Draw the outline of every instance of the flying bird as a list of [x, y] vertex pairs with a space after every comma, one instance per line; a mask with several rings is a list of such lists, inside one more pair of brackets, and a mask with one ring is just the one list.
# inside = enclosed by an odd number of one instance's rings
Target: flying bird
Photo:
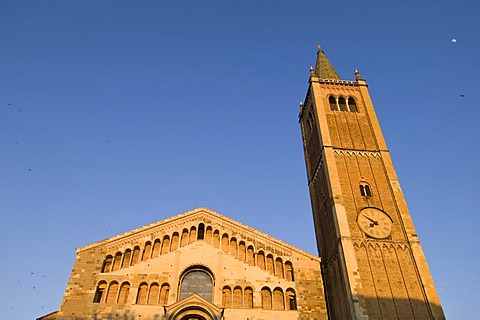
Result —
[[452, 43], [456, 43], [457, 41], [457, 39], [456, 38], [452, 38], [451, 41]]

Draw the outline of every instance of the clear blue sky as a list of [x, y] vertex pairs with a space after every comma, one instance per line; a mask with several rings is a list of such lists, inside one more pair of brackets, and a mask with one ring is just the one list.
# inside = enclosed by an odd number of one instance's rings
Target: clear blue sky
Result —
[[76, 248], [197, 207], [208, 207], [308, 251], [316, 254], [299, 125], [297, 121], [299, 100], [305, 97], [310, 65], [315, 63], [316, 43], [321, 43], [328, 57], [343, 79], [354, 79], [353, 69], [357, 67], [368, 82], [375, 107], [448, 319], [471, 319], [480, 313], [480, 254], [477, 243], [480, 223], [479, 120], [478, 84], [480, 80], [480, 3], [476, 1], [192, 1], [28, 1], [0, 0], [0, 242], [2, 246], [0, 316], [4, 319], [32, 319], [59, 308], [75, 256]]

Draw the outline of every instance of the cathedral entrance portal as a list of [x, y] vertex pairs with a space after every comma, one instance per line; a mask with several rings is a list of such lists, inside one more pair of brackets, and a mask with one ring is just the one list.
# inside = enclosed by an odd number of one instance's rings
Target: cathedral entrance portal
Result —
[[218, 320], [222, 319], [223, 314], [223, 310], [210, 302], [203, 297], [196, 293], [195, 293], [171, 305], [165, 307], [165, 320]]
[[173, 320], [216, 320], [207, 311], [202, 308], [198, 308], [190, 306], [179, 311], [173, 318]]
[[204, 317], [199, 315], [189, 315], [182, 317], [182, 319], [180, 320], [208, 320]]

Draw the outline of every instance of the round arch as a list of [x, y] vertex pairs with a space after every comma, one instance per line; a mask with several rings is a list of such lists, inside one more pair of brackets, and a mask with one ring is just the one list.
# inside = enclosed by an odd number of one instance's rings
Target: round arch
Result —
[[220, 308], [216, 308], [215, 306], [211, 305], [211, 306], [204, 304], [200, 301], [196, 301], [188, 304], [175, 310], [172, 310], [171, 313], [167, 313], [166, 319], [169, 320], [218, 320], [222, 319], [223, 314]]
[[196, 293], [208, 301], [213, 302], [214, 278], [213, 274], [210, 269], [204, 266], [199, 265], [195, 265], [188, 268], [183, 271], [179, 279], [179, 301], [189, 296], [194, 293]]

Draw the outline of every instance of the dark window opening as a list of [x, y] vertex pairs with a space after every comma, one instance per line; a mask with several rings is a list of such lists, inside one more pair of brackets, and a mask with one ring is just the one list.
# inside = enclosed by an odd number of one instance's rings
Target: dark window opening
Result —
[[361, 184], [360, 187], [360, 191], [361, 195], [367, 197], [371, 197], [372, 195], [371, 190], [368, 184]]
[[350, 112], [358, 112], [358, 110], [354, 99], [353, 98], [349, 98], [348, 101], [348, 105]]
[[290, 296], [289, 299], [289, 306], [290, 310], [295, 310], [297, 309], [295, 297], [294, 296]]
[[204, 240], [205, 227], [203, 223], [200, 223], [198, 230], [198, 240]]
[[338, 99], [338, 103], [339, 105], [340, 111], [348, 111], [348, 110], [345, 98], [341, 97]]
[[337, 105], [337, 103], [335, 97], [331, 96], [329, 98], [329, 102], [331, 110], [334, 111], [338, 110]]
[[106, 287], [106, 283], [104, 282], [103, 282], [98, 285], [94, 296], [93, 303], [98, 303], [102, 302], [103, 297], [105, 292]]

